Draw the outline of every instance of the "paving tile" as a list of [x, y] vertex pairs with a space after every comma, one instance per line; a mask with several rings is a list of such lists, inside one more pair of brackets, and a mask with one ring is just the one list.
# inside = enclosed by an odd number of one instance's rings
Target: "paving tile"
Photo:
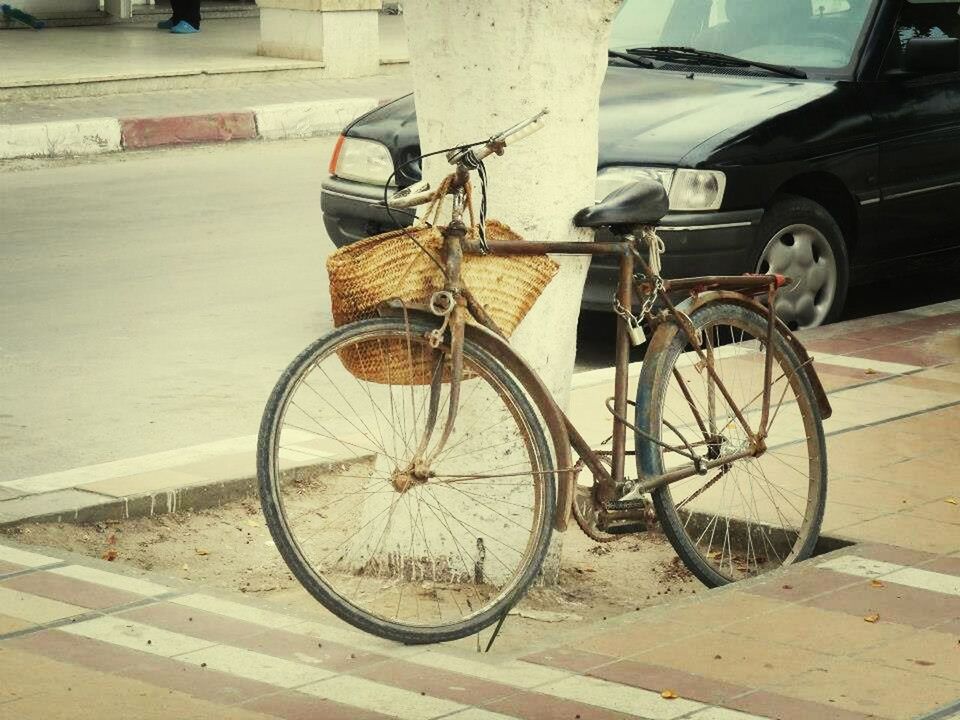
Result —
[[0, 607], [4, 614], [39, 625], [89, 612], [88, 608], [78, 606], [0, 586]]
[[636, 655], [633, 659], [651, 664], [662, 665], [723, 681], [753, 687], [760, 687], [787, 681], [798, 673], [817, 667], [823, 667], [831, 660], [831, 656], [794, 647], [746, 637], [725, 631], [706, 633], [698, 636], [695, 643], [679, 642]]
[[939, 631], [939, 627], [933, 630], [915, 631], [892, 642], [860, 653], [857, 657], [876, 663], [895, 667], [927, 676], [934, 676], [960, 683], [960, 639], [954, 634]]
[[835, 659], [826, 669], [799, 674], [792, 681], [777, 688], [777, 693], [823, 704], [831, 703], [843, 709], [866, 714], [872, 713], [895, 720], [908, 720], [935, 709], [960, 697], [960, 685], [938, 677], [931, 677], [918, 673], [866, 662], [861, 658]]
[[701, 629], [715, 629], [739, 620], [762, 615], [780, 608], [782, 604], [769, 598], [737, 590], [724, 592], [707, 598], [699, 602], [689, 603], [679, 606], [665, 607], [661, 616], [663, 620], [694, 626]]
[[561, 647], [535, 653], [522, 657], [522, 661], [553, 667], [561, 668], [575, 672], [582, 673], [596, 666], [609, 663], [611, 658], [607, 655], [584, 651], [576, 648]]
[[946, 557], [941, 556], [923, 564], [922, 569], [956, 576], [960, 576], [960, 556]]
[[20, 566], [22, 568], [36, 568], [61, 563], [59, 559], [49, 556], [25, 550], [8, 545], [0, 544], [0, 560]]
[[814, 567], [808, 566], [791, 570], [786, 574], [762, 583], [757, 583], [744, 588], [744, 592], [751, 593], [778, 600], [791, 603], [798, 602], [857, 583], [857, 579], [847, 575], [829, 570], [818, 569]]
[[249, 710], [288, 720], [385, 720], [391, 716], [338, 703], [329, 700], [308, 696], [292, 691], [284, 691], [245, 702], [240, 707]]
[[864, 338], [833, 338], [813, 341], [806, 345], [807, 349], [816, 360], [816, 353], [819, 352], [840, 355], [855, 354], [859, 351], [874, 347], [883, 343], [878, 341], [874, 338]]
[[674, 642], [677, 638], [686, 638], [702, 633], [704, 629], [677, 622], [646, 620], [645, 621], [633, 622], [599, 633], [578, 643], [578, 647], [590, 653], [597, 653], [614, 657], [627, 657], [651, 648]]
[[861, 618], [876, 613], [880, 614], [879, 622], [892, 622], [920, 628], [926, 628], [938, 623], [953, 619], [960, 613], [960, 604], [952, 598], [945, 602], [945, 596], [939, 593], [891, 584], [880, 588], [874, 587], [867, 581], [860, 581], [855, 585], [807, 600], [805, 604], [827, 610], [847, 613]]
[[229, 674], [233, 676], [266, 683], [281, 688], [291, 688], [326, 679], [333, 675], [332, 671], [299, 662], [295, 662], [232, 646], [213, 645], [200, 649], [176, 654], [176, 660], [198, 666], [202, 669], [211, 669]]
[[299, 688], [300, 692], [343, 704], [347, 704], [380, 713], [394, 715], [402, 720], [416, 720], [444, 715], [465, 708], [460, 704], [455, 702], [373, 682], [363, 678], [342, 675]]
[[916, 342], [900, 343], [873, 348], [860, 352], [858, 356], [866, 359], [905, 364], [924, 367], [934, 366], [951, 359], [942, 352], [920, 346]]
[[562, 699], [530, 691], [522, 691], [508, 697], [486, 704], [484, 708], [500, 713], [525, 720], [571, 720], [575, 718], [582, 720], [631, 720], [634, 715], [601, 708], [575, 701]]
[[171, 592], [172, 588], [155, 583], [135, 576], [136, 571], [128, 570], [125, 575], [118, 572], [110, 572], [82, 565], [68, 565], [48, 570], [50, 573], [107, 587], [147, 597], [161, 595]]
[[[35, 624], [24, 619], [3, 613], [0, 613], [0, 635], [11, 633], [30, 628], [35, 627]], [[9, 609], [0, 601], [0, 609], [5, 611]]]
[[44, 631], [19, 638], [12, 642], [16, 647], [47, 657], [99, 671], [113, 673], [217, 703], [233, 704], [275, 692], [275, 687], [206, 668], [202, 670], [171, 659], [144, 653], [109, 643], [56, 631]]
[[262, 633], [263, 627], [168, 602], [160, 602], [153, 604], [139, 607], [116, 614], [120, 618], [127, 618], [141, 623], [219, 643], [234, 643], [246, 636]]
[[299, 634], [280, 629], [265, 631], [261, 627], [256, 634], [243, 636], [233, 643], [239, 646], [251, 650], [287, 659], [314, 664], [323, 668], [340, 672], [352, 670], [387, 660], [388, 656], [363, 650], [352, 646], [327, 640], [319, 640], [312, 636]]
[[0, 486], [0, 502], [23, 496], [27, 494], [25, 491], [8, 487]]
[[24, 571], [28, 569], [27, 567], [0, 560], [0, 577], [10, 574]]
[[43, 571], [24, 575], [17, 576], [0, 581], [0, 587], [16, 590], [87, 608], [100, 609], [123, 605], [141, 600], [143, 596]]
[[660, 692], [611, 683], [597, 678], [578, 676], [576, 675], [561, 681], [536, 688], [537, 692], [568, 700], [572, 700], [611, 710], [635, 715], [653, 720], [669, 720], [702, 708], [702, 704], [685, 698], [664, 699]]
[[821, 528], [822, 533], [833, 537], [844, 538], [844, 528], [864, 522], [881, 516], [883, 511], [873, 508], [862, 507], [835, 502], [832, 497], [832, 491], [833, 483], [828, 489], [828, 499]]
[[936, 554], [887, 544], [870, 543], [857, 545], [849, 548], [849, 553], [860, 557], [907, 566], [915, 566], [924, 565], [940, 557]]
[[756, 639], [787, 644], [818, 652], [834, 655], [847, 655], [906, 637], [915, 631], [914, 627], [887, 622], [870, 624], [864, 621], [861, 617], [839, 612], [832, 612], [808, 606], [792, 605], [762, 617], [728, 626], [726, 632]]
[[765, 717], [774, 718], [778, 720], [869, 720], [880, 716], [846, 710], [827, 703], [821, 704], [764, 691], [758, 691], [726, 702], [728, 706]]
[[951, 552], [960, 547], [960, 526], [905, 514], [898, 514], [883, 516], [845, 527], [843, 533], [845, 537], [861, 541], [889, 541], [893, 539], [910, 548], [934, 552]]
[[678, 669], [631, 660], [621, 660], [587, 670], [587, 675], [613, 682], [647, 689], [658, 693], [668, 689], [674, 692], [681, 697], [709, 704], [717, 704], [726, 699], [748, 692], [751, 688], [693, 674]]
[[84, 490], [114, 497], [123, 497], [141, 495], [169, 490], [200, 483], [204, 481], [203, 476], [178, 471], [163, 469], [108, 479], [82, 485]]
[[475, 704], [479, 705], [516, 693], [515, 687], [476, 678], [458, 673], [420, 666], [401, 660], [392, 660], [387, 662], [355, 669], [351, 674], [381, 683], [434, 697], [446, 699], [466, 705]]
[[906, 514], [912, 517], [934, 520], [939, 522], [956, 525], [960, 525], [960, 487], [958, 492], [952, 495], [927, 502], [909, 509]]
[[939, 492], [927, 489], [915, 483], [912, 487], [901, 484], [848, 474], [829, 477], [828, 506], [837, 503], [859, 506], [874, 511], [874, 515], [914, 508], [940, 496]]
[[92, 619], [66, 625], [59, 628], [64, 632], [110, 643], [147, 653], [168, 657], [180, 655], [211, 646], [211, 641], [205, 640], [167, 631], [115, 616], [101, 616]]
[[[214, 703], [142, 681], [79, 667], [32, 654], [16, 653], [18, 668], [30, 667], [30, 673], [18, 672], [17, 683], [31, 682], [42, 688], [41, 692], [34, 693], [0, 706], [0, 716], [14, 718], [43, 718], [47, 720], [74, 720], [92, 718], [135, 717], [139, 720], [207, 720], [211, 718], [229, 718], [233, 720], [269, 720], [270, 716], [234, 707], [227, 709], [222, 704]], [[1, 670], [0, 677], [10, 677]], [[14, 653], [0, 653], [0, 659], [5, 655]]]

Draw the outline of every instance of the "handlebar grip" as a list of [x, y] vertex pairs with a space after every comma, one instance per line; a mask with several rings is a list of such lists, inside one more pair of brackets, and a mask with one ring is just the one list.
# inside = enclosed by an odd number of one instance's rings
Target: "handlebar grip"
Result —
[[434, 193], [429, 182], [423, 181], [398, 191], [388, 198], [387, 205], [392, 208], [408, 208], [423, 204], [433, 199]]

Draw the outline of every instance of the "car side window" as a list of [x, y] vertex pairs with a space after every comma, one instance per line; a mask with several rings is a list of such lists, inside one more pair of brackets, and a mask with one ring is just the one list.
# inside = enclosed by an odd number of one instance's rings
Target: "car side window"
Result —
[[916, 38], [960, 38], [960, 0], [953, 0], [949, 2], [940, 2], [925, 0], [903, 0], [895, 31], [884, 60], [884, 70], [893, 69], [900, 67], [904, 50], [909, 41]]

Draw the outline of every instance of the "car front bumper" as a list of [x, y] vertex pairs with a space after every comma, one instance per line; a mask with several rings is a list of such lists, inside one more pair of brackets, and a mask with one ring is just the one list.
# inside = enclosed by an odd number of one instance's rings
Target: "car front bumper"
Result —
[[[754, 271], [752, 263], [756, 247], [756, 232], [764, 211], [759, 210], [667, 214], [658, 229], [666, 248], [662, 261], [663, 276], [667, 278], [706, 275], [737, 274]], [[383, 189], [373, 185], [330, 177], [322, 184], [321, 205], [326, 231], [332, 242], [338, 247], [412, 222], [413, 214], [393, 209], [392, 216], [383, 205]], [[597, 257], [591, 263], [581, 305], [588, 310], [611, 310], [617, 282], [617, 261], [615, 257]], [[604, 231], [599, 231], [597, 239], [613, 239]]]

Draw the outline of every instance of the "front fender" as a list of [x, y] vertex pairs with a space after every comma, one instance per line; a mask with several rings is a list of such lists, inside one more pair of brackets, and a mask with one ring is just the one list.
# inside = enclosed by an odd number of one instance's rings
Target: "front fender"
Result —
[[[534, 403], [546, 425], [553, 443], [557, 482], [557, 502], [553, 522], [555, 531], [564, 532], [569, 525], [576, 480], [569, 436], [567, 432], [563, 413], [540, 378], [503, 338], [481, 326], [469, 323], [465, 326], [465, 336], [495, 357], [516, 379]], [[425, 308], [408, 306], [406, 312], [409, 316], [421, 318], [437, 323], [438, 317]], [[381, 306], [380, 315], [404, 315], [403, 307]]]

